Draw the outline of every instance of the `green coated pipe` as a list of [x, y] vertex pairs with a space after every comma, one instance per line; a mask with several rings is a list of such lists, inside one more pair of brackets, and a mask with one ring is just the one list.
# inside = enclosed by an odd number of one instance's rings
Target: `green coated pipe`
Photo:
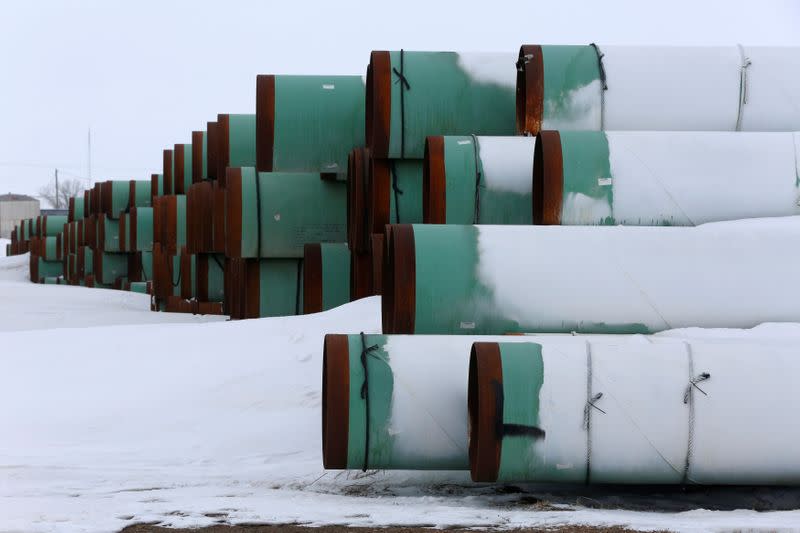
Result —
[[30, 259], [30, 278], [33, 283], [43, 283], [45, 278], [63, 276], [64, 273], [62, 261], [49, 261], [35, 254], [31, 254]]
[[82, 219], [86, 213], [84, 209], [84, 197], [71, 197], [69, 200], [69, 204], [68, 221], [73, 222]]
[[302, 261], [295, 259], [263, 259], [259, 261], [259, 285], [258, 292], [260, 317], [286, 316], [299, 314], [302, 300], [302, 286], [301, 279]]
[[195, 280], [195, 293], [198, 301], [205, 302], [220, 302], [224, 301], [225, 275], [224, 266], [225, 258], [223, 254], [213, 254], [199, 253], [197, 256], [197, 274]]
[[112, 180], [101, 183], [101, 192], [102, 198], [101, 202], [103, 210], [107, 217], [118, 219], [121, 213], [127, 210], [130, 204], [130, 193], [131, 189], [130, 184], [130, 180], [126, 181]]
[[207, 162], [207, 152], [208, 140], [206, 131], [192, 131], [192, 169], [191, 173], [192, 177], [192, 183], [196, 183], [208, 179]]
[[141, 282], [130, 282], [129, 287], [130, 292], [138, 293], [143, 294], [147, 294], [147, 281]]
[[800, 240], [800, 217], [782, 217], [707, 224], [693, 227], [569, 226], [510, 226], [398, 225], [389, 227], [383, 283], [383, 329], [385, 333], [498, 334], [521, 332], [644, 333], [683, 327], [752, 327], [763, 322], [800, 322], [800, 312], [794, 302], [800, 291], [793, 280], [800, 263], [800, 252], [788, 244]]
[[[62, 215], [43, 215], [40, 217], [41, 223], [41, 237], [45, 237], [54, 236], [63, 231], [64, 224], [68, 223], [68, 216]], [[32, 230], [31, 235], [34, 234]]]
[[541, 131], [538, 137], [534, 173], [533, 219], [538, 224], [589, 225], [693, 225], [724, 220], [800, 214], [797, 199], [800, 192], [800, 134], [793, 132], [652, 132]]
[[175, 144], [173, 149], [174, 189], [175, 194], [186, 194], [192, 182], [193, 156], [191, 144]]
[[98, 237], [98, 249], [108, 252], [120, 252], [120, 238], [119, 220], [115, 220], [104, 214], [100, 214], [97, 225]]
[[93, 255], [93, 274], [97, 283], [111, 286], [117, 278], [127, 276], [129, 259], [128, 254], [102, 251], [96, 251]]
[[217, 147], [215, 160], [217, 166], [216, 177], [222, 184], [226, 183], [226, 169], [238, 167], [256, 167], [256, 114], [219, 114], [217, 124]]
[[[381, 227], [387, 223], [421, 223], [423, 219], [423, 161], [415, 159], [407, 159], [403, 160], [389, 160], [378, 165], [388, 164], [389, 170], [389, 216], [387, 220], [373, 212], [369, 216], [373, 218], [372, 227]], [[385, 202], [385, 197], [381, 199], [373, 197], [368, 209], [376, 210], [375, 201]], [[376, 174], [375, 169], [372, 176]]]
[[424, 219], [426, 223], [446, 224], [528, 224], [532, 222], [531, 210], [535, 139], [527, 137], [439, 136], [427, 138], [425, 154], [423, 204]]
[[515, 135], [515, 104], [516, 58], [509, 54], [434, 52], [373, 51], [367, 75], [366, 142], [376, 158], [423, 159], [425, 138], [429, 135]]
[[595, 342], [585, 337], [582, 342], [566, 344], [543, 338], [524, 343], [476, 342], [472, 349], [469, 374], [469, 432], [471, 473], [474, 481], [591, 483], [672, 484], [796, 485], [800, 480], [800, 462], [784, 443], [794, 438], [795, 426], [790, 422], [800, 406], [793, 384], [800, 366], [796, 353], [797, 338], [758, 338], [748, 341], [739, 336], [722, 340], [676, 339], [648, 342], [627, 338]]
[[59, 236], [51, 236], [43, 239], [42, 242], [42, 252], [43, 250], [42, 258], [47, 261], [58, 261], [61, 259], [61, 255], [58, 250]]
[[128, 251], [151, 251], [154, 240], [153, 207], [133, 207], [130, 211], [128, 219], [129, 223], [127, 239], [128, 245]]
[[350, 252], [346, 243], [313, 243], [305, 245], [303, 263], [303, 313], [307, 314], [329, 310], [349, 302], [350, 298]]
[[131, 180], [129, 183], [129, 202], [128, 209], [136, 207], [152, 207], [152, 185], [150, 181], [144, 180]]
[[314, 172], [339, 175], [343, 179], [346, 173], [348, 152], [355, 146], [364, 145], [364, 110], [365, 86], [361, 76], [317, 76], [259, 75], [257, 79], [256, 114], [257, 170], [265, 172]]
[[517, 129], [519, 133], [538, 134], [539, 130], [682, 131], [798, 131], [800, 127], [800, 83], [795, 66], [800, 64], [800, 49], [796, 47], [770, 47], [735, 44], [724, 46], [618, 46], [593, 43], [589, 45], [523, 45], [520, 50], [517, 73]]
[[253, 167], [230, 170], [226, 193], [226, 253], [227, 257], [264, 258], [302, 258], [304, 244], [316, 242], [343, 242], [346, 238], [346, 185], [336, 181], [321, 180], [318, 173], [257, 173]]
[[154, 202], [153, 198], [162, 196], [165, 194], [164, 189], [164, 179], [163, 174], [151, 174], [151, 206]]

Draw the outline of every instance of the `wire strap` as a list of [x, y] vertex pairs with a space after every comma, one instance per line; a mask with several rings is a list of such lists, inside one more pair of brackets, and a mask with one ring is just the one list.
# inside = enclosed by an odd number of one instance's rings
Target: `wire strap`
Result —
[[295, 310], [295, 315], [302, 315], [301, 309], [302, 309], [301, 305], [302, 279], [303, 267], [304, 261], [302, 258], [298, 260], [297, 266], [296, 281]]
[[400, 224], [399, 197], [403, 192], [398, 185], [398, 175], [396, 169], [396, 162], [393, 158], [390, 162], [390, 170], [392, 177], [392, 187], [394, 195], [395, 205], [395, 223]]
[[474, 134], [472, 134], [474, 155], [475, 175], [474, 209], [473, 216], [473, 224], [480, 224], [480, 190], [482, 183], [482, 173], [480, 161], [479, 146], [478, 137]]
[[603, 61], [604, 54], [600, 50], [596, 43], [590, 43], [590, 45], [596, 52], [602, 90], [600, 95], [601, 99], [600, 114], [600, 130], [604, 130], [605, 101], [604, 96], [605, 93], [608, 89], [606, 73]]
[[172, 287], [176, 287], [180, 285], [182, 272], [179, 264], [178, 273], [178, 280], [173, 282], [174, 274], [174, 256], [168, 256], [168, 270]]
[[708, 396], [706, 392], [697, 385], [700, 383], [709, 380], [711, 377], [710, 373], [705, 372], [695, 375], [692, 347], [688, 342], [684, 342], [687, 351], [689, 372], [689, 382], [685, 390], [683, 398], [683, 403], [688, 406], [689, 411], [688, 416], [688, 429], [687, 448], [682, 479], [682, 484], [686, 484], [690, 479], [689, 474], [693, 450], [695, 423], [695, 406], [694, 408], [695, 396], [694, 391], [698, 389], [704, 396]]
[[739, 103], [738, 107], [736, 127], [736, 131], [741, 131], [744, 104], [747, 104], [748, 96], [748, 89], [747, 70], [752, 62], [745, 54], [744, 48], [741, 44], [737, 44], [739, 50], [741, 62], [740, 71]]
[[587, 340], [586, 344], [587, 364], [587, 383], [586, 388], [587, 400], [584, 409], [584, 420], [583, 425], [586, 432], [587, 445], [586, 448], [586, 460], [585, 483], [588, 484], [591, 482], [591, 466], [592, 444], [591, 431], [592, 411], [596, 410], [603, 414], [607, 413], [596, 404], [603, 397], [603, 393], [599, 392], [595, 394], [592, 389], [592, 372], [593, 366], [591, 346]]
[[546, 432], [538, 426], [510, 423], [504, 423], [504, 393], [502, 383], [496, 380], [492, 380], [491, 384], [494, 391], [495, 399], [495, 431], [497, 439], [501, 439], [507, 436], [520, 436], [529, 437], [535, 439], [542, 439], [546, 436]]
[[224, 267], [220, 261], [217, 257], [217, 254], [210, 254], [212, 258], [222, 272], [224, 273]]
[[393, 67], [392, 69], [394, 73], [398, 78], [398, 82], [400, 85], [400, 104], [401, 126], [401, 150], [400, 157], [401, 159], [405, 158], [405, 123], [404, 100], [404, 92], [411, 89], [404, 72], [404, 50], [400, 49], [400, 71]]
[[369, 384], [368, 377], [368, 363], [367, 365], [368, 356], [378, 349], [378, 345], [367, 346], [365, 332], [360, 332], [362, 347], [360, 359], [364, 375], [364, 378], [360, 392], [360, 397], [365, 401], [365, 435], [364, 458], [362, 467], [362, 471], [366, 472], [368, 470], [369, 460], [370, 434]]

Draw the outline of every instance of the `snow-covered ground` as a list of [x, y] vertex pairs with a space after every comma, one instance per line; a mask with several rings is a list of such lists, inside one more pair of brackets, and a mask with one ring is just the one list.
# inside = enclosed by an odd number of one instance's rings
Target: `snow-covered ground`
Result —
[[224, 316], [196, 316], [189, 314], [150, 312], [150, 296], [130, 292], [61, 285], [55, 286], [29, 283], [29, 254], [0, 258], [0, 332], [25, 330], [136, 324], [193, 323], [227, 320]]
[[[197, 323], [201, 318], [149, 312], [147, 298], [115, 291], [29, 284], [25, 278], [26, 257], [0, 259], [0, 427], [0, 532], [113, 532], [131, 523], [152, 522], [175, 526], [200, 526], [218, 523], [278, 523], [520, 527], [574, 524], [625, 525], [633, 528], [693, 531], [799, 527], [800, 511], [774, 511], [800, 508], [800, 491], [792, 489], [735, 488], [722, 489], [496, 486], [471, 484], [468, 473], [373, 472], [329, 473], [322, 469], [320, 433], [322, 339], [325, 332], [379, 332], [379, 299], [373, 297], [318, 315], [233, 322]], [[746, 335], [780, 334], [800, 339], [800, 325], [767, 325]], [[684, 335], [701, 336], [708, 332], [687, 329]]]
[[10, 239], [0, 238], [0, 257], [4, 257], [6, 254], [6, 245], [10, 243]]

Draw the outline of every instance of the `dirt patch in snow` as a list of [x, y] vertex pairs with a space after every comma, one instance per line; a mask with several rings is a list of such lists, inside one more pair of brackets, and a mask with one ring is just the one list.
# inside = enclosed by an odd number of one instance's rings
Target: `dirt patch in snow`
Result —
[[[150, 525], [136, 525], [125, 528], [121, 533], [352, 533], [429, 533], [433, 531], [441, 531], [423, 527], [390, 527], [384, 528], [340, 526], [336, 525], [315, 527], [284, 524], [282, 525], [241, 525], [237, 526], [221, 525], [197, 529], [167, 528]], [[568, 526], [555, 528], [542, 528], [503, 530], [504, 533], [626, 533], [634, 531], [621, 527]], [[459, 529], [447, 529], [460, 533], [486, 533], [487, 530]]]

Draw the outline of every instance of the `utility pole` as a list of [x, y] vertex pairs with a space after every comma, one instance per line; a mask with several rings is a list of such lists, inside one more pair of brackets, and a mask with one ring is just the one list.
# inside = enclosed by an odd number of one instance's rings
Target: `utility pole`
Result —
[[58, 170], [56, 167], [55, 172], [55, 200], [56, 206], [55, 204], [55, 209], [59, 209], [60, 205], [58, 178]]

